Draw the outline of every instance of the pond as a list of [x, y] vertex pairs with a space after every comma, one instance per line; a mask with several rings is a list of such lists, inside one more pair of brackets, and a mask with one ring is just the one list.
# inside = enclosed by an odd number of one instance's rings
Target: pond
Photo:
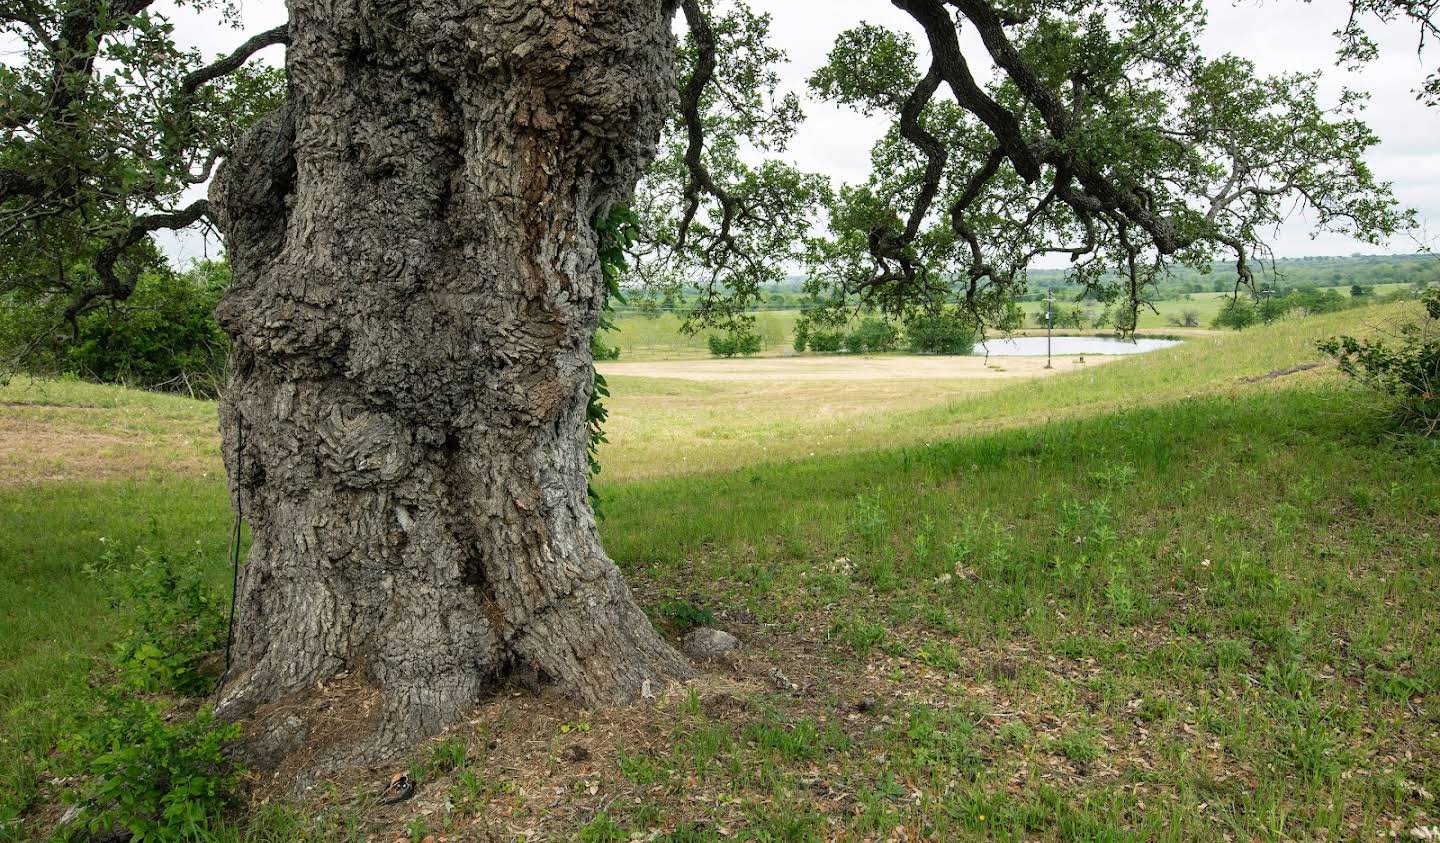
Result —
[[[1171, 347], [1180, 344], [1178, 340], [1152, 339], [1123, 340], [1112, 337], [1056, 336], [1051, 340], [1051, 353], [1055, 356], [1094, 355], [1123, 355], [1143, 353]], [[1043, 336], [1026, 336], [1003, 339], [993, 339], [976, 346], [974, 355], [1019, 356], [1045, 356], [1047, 352], [1047, 338]]]

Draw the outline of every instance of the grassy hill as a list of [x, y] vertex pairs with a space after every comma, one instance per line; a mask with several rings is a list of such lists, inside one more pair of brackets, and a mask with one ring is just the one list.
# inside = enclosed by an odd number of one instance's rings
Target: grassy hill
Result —
[[[1344, 388], [1329, 367], [1255, 382], [1246, 379], [1316, 359], [1314, 339], [1396, 317], [1394, 306], [1284, 322], [1276, 327], [1190, 341], [1176, 348], [1047, 379], [1017, 382], [886, 385], [882, 400], [864, 400], [877, 386], [799, 384], [781, 400], [744, 385], [613, 379], [618, 427], [603, 479], [605, 542], [663, 628], [678, 634], [691, 607], [710, 612], [747, 644], [738, 663], [706, 670], [691, 688], [626, 712], [587, 712], [551, 695], [503, 694], [481, 706], [471, 727], [417, 753], [412, 769], [424, 782], [415, 802], [386, 808], [360, 796], [374, 781], [357, 777], [298, 804], [271, 806], [216, 832], [219, 839], [294, 840], [526, 834], [528, 839], [626, 840], [633, 832], [669, 840], [878, 838], [1127, 840], [1350, 839], [1402, 832], [1440, 817], [1440, 604], [1440, 447], [1390, 436], [1372, 399]], [[214, 454], [213, 405], [94, 386], [13, 382], [0, 396], [0, 762], [0, 838], [36, 833], [67, 762], [49, 753], [85, 696], [90, 660], [113, 638], [106, 603], [85, 568], [113, 548], [197, 549], [223, 583], [228, 509]]]
[[[709, 356], [707, 340], [717, 330], [703, 329], [692, 335], [682, 334], [683, 316], [674, 312], [661, 312], [651, 317], [627, 310], [615, 318], [615, 329], [603, 335], [605, 344], [620, 347], [623, 361], [644, 361], [705, 358]], [[1209, 328], [1232, 293], [1203, 291], [1168, 297], [1140, 310], [1137, 328], [1142, 332], [1173, 333], [1185, 313], [1194, 313], [1200, 328]], [[755, 313], [755, 329], [762, 339], [762, 355], [783, 353], [793, 341], [795, 325], [801, 314], [800, 309], [759, 311]], [[1036, 317], [1046, 311], [1044, 301], [1028, 301], [1021, 304], [1025, 317], [1023, 330], [1035, 331], [1038, 323]], [[1075, 307], [1075, 288], [1067, 286], [1056, 290], [1055, 312], [1064, 313]], [[1360, 273], [1357, 277], [1368, 285], [1375, 296], [1393, 294], [1409, 288], [1408, 283], [1375, 284]], [[1087, 334], [1107, 331], [1109, 327], [1094, 328], [1087, 322], [1083, 328], [1063, 328], [1060, 333]], [[1089, 318], [1099, 317], [1104, 308], [1094, 301], [1083, 305]], [[1336, 286], [1320, 287], [1350, 297], [1350, 281]], [[1440, 266], [1440, 261], [1430, 259], [1422, 266]]]

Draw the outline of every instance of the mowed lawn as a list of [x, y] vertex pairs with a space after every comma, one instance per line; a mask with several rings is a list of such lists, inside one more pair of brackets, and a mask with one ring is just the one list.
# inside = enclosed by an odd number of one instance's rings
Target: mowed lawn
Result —
[[[1440, 447], [1389, 434], [1374, 399], [1344, 387], [1331, 367], [1255, 381], [1247, 379], [1319, 358], [1313, 340], [1396, 317], [1395, 307], [1299, 320], [1041, 379], [787, 384], [615, 378], [613, 442], [602, 456], [605, 542], [663, 628], [677, 634], [678, 605], [707, 610], [746, 643], [740, 660], [706, 669], [690, 688], [620, 712], [587, 712], [549, 694], [503, 694], [479, 708], [472, 724], [412, 759], [422, 785], [414, 802], [387, 808], [357, 795], [374, 783], [360, 776], [299, 804], [271, 806], [216, 833], [222, 839], [488, 839], [674, 840], [949, 839], [1175, 840], [1372, 838], [1440, 824], [1440, 550]], [[114, 545], [201, 550], [223, 578], [228, 511], [213, 452], [213, 405], [83, 385], [15, 383], [0, 392], [6, 458], [0, 511], [0, 824], [22, 838], [35, 803], [56, 798], [49, 747], [65, 728], [65, 701], [83, 690], [88, 661], [114, 633], [85, 567]], [[128, 443], [85, 449], [55, 443], [86, 432]], [[38, 457], [14, 457], [30, 430], [49, 445]]]

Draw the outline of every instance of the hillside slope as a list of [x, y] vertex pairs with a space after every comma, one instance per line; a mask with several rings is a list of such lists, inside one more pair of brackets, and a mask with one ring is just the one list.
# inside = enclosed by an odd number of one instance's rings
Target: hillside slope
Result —
[[[443, 835], [528, 833], [531, 839], [625, 839], [632, 833], [688, 833], [669, 839], [808, 839], [897, 837], [1195, 840], [1372, 837], [1435, 822], [1440, 791], [1440, 605], [1440, 445], [1390, 436], [1374, 403], [1323, 368], [1255, 382], [1241, 380], [1316, 359], [1314, 338], [1395, 316], [1395, 312], [1356, 311], [1208, 340], [1086, 371], [898, 409], [877, 406], [840, 422], [804, 424], [802, 410], [754, 397], [755, 419], [744, 419], [745, 395], [721, 393], [744, 436], [775, 430], [771, 454], [717, 445], [714, 465], [636, 478], [676, 452], [617, 443], [606, 462], [633, 467], [605, 484], [605, 542], [663, 628], [678, 635], [692, 610], [708, 611], [746, 643], [741, 660], [708, 669], [692, 689], [625, 712], [586, 712], [550, 695], [501, 695], [476, 711], [474, 729], [455, 734], [464, 760], [454, 769], [427, 766], [428, 749], [416, 755], [425, 783], [415, 804], [387, 808], [341, 796], [264, 811], [219, 838], [345, 839], [349, 827], [392, 838], [420, 827]], [[159, 455], [132, 478], [54, 465], [64, 481], [10, 479], [0, 490], [0, 827], [57, 801], [65, 759], [50, 752], [85, 693], [88, 661], [115, 634], [87, 566], [115, 545], [201, 552], [221, 583], [228, 516], [222, 480], [187, 465], [166, 473], [164, 453], [201, 453], [209, 405], [80, 385], [54, 385], [43, 403], [17, 382], [0, 396], [7, 425], [124, 433]], [[616, 403], [667, 390], [701, 407], [716, 393], [647, 382]], [[341, 781], [340, 795], [369, 785]], [[705, 444], [686, 452], [703, 463]]]

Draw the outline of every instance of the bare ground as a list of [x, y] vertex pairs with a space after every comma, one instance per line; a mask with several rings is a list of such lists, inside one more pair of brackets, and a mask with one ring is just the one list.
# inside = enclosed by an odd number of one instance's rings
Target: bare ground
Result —
[[616, 362], [600, 364], [599, 369], [603, 375], [680, 379], [694, 381], [758, 381], [765, 382], [814, 381], [888, 381], [898, 379], [944, 380], [967, 379], [1008, 379], [1041, 377], [1095, 366], [1122, 358], [1101, 356], [1056, 358], [1051, 369], [1046, 370], [1044, 358], [1027, 357], [910, 356], [906, 355], [846, 356], [828, 357], [750, 358], [646, 362]]

